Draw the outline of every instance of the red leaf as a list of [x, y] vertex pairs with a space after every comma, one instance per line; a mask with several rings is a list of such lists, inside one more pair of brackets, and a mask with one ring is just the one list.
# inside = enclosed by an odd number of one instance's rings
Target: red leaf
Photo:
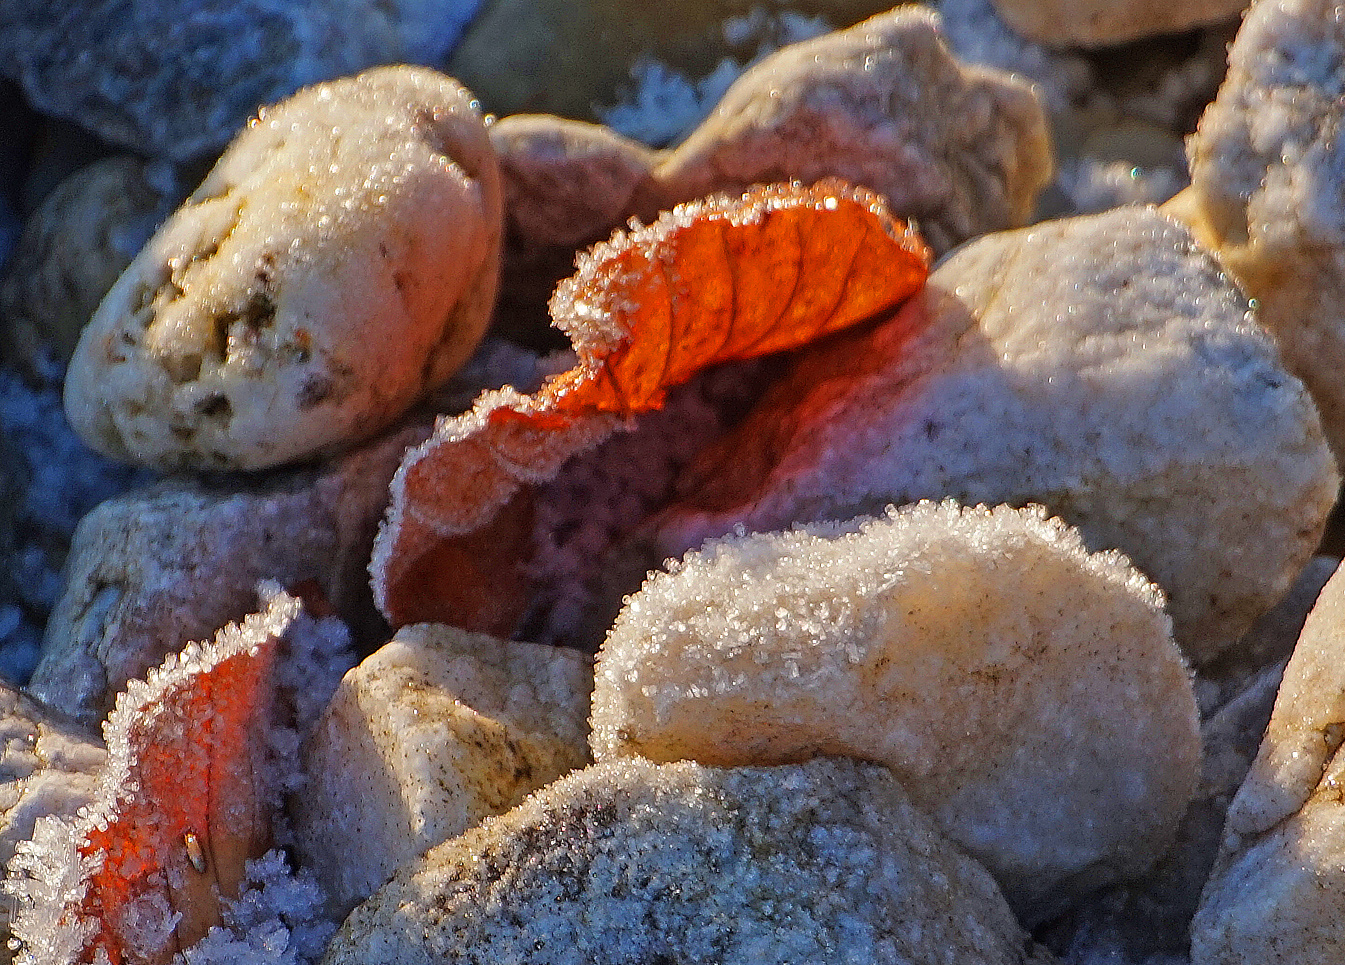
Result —
[[269, 843], [269, 815], [262, 746], [253, 730], [267, 721], [271, 696], [270, 669], [280, 637], [299, 612], [298, 600], [277, 592], [262, 612], [221, 630], [212, 644], [192, 644], [141, 681], [131, 681], [105, 725], [109, 756], [96, 801], [71, 824], [48, 824], [27, 847], [21, 863], [35, 882], [30, 889], [35, 903], [22, 911], [13, 928], [32, 960], [59, 965], [95, 962], [101, 953], [114, 965], [163, 965], [220, 921], [220, 900], [237, 896], [246, 860], [262, 855]]
[[[580, 259], [578, 274], [558, 286], [551, 313], [574, 342], [578, 363], [530, 397], [508, 389], [484, 395], [470, 413], [441, 423], [431, 441], [409, 452], [392, 484], [392, 507], [373, 554], [374, 589], [380, 608], [394, 625], [431, 620], [496, 633], [508, 633], [528, 600], [526, 581], [515, 578], [526, 559], [528, 528], [497, 522], [502, 509], [526, 510], [530, 486], [551, 479], [567, 459], [601, 442], [630, 416], [661, 407], [667, 392], [710, 366], [791, 349], [850, 326], [889, 314], [923, 285], [931, 255], [914, 230], [890, 217], [878, 196], [835, 180], [813, 186], [777, 185], [679, 207], [650, 225], [619, 234]], [[513, 575], [502, 588], [492, 585], [491, 570]], [[485, 566], [468, 559], [486, 544]], [[483, 613], [482, 593], [496, 595]], [[496, 531], [483, 542], [479, 530]], [[472, 545], [459, 540], [475, 533]]]

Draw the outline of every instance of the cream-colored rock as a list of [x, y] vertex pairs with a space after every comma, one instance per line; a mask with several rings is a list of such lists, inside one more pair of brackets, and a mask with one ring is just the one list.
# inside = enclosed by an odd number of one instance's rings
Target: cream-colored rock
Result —
[[1259, 303], [1258, 318], [1275, 333], [1289, 368], [1306, 383], [1321, 410], [1326, 431], [1339, 458], [1345, 452], [1345, 310], [1345, 88], [1340, 64], [1345, 56], [1345, 11], [1330, 0], [1263, 0], [1252, 7], [1230, 51], [1228, 76], [1187, 144], [1193, 185], [1175, 208]]
[[885, 763], [951, 838], [987, 865], [1021, 918], [1036, 924], [1098, 885], [1145, 872], [1170, 840], [1195, 786], [1200, 750], [1194, 694], [1158, 590], [1117, 553], [1088, 554], [1076, 532], [1040, 511], [923, 503], [864, 522], [729, 539], [690, 556], [669, 575], [659, 573], [628, 601], [600, 651], [595, 684], [592, 740], [596, 760], [634, 754], [661, 762], [689, 758], [714, 766], [778, 763], [837, 753]]
[[1105, 0], [991, 0], [1010, 27], [1032, 40], [1054, 47], [1096, 47], [1113, 45], [1159, 34], [1177, 32], [1234, 18], [1248, 5], [1249, 0]]
[[240, 619], [255, 607], [257, 581], [274, 578], [295, 589], [311, 582], [357, 632], [367, 632], [374, 619], [365, 566], [402, 450], [425, 437], [427, 427], [404, 429], [322, 467], [278, 473], [245, 486], [233, 479], [211, 483], [174, 480], [104, 502], [85, 517], [76, 530], [64, 576], [65, 586], [48, 622], [42, 655], [28, 688], [51, 706], [92, 724], [103, 719], [126, 680], [139, 677], [190, 641], [209, 638], [221, 625]]
[[164, 468], [257, 469], [348, 446], [388, 425], [422, 394], [442, 382], [472, 353], [488, 321], [498, 270], [501, 204], [497, 162], [469, 93], [446, 77], [425, 69], [393, 66], [307, 89], [272, 109], [239, 135], [199, 188], [153, 237], [102, 302], [75, 351], [66, 380], [65, 403], [72, 426], [91, 446], [113, 457]]
[[422, 624], [401, 629], [390, 642], [347, 674], [301, 753], [306, 782], [291, 803], [299, 854], [322, 882], [336, 911], [343, 916], [388, 880], [399, 867], [420, 857], [425, 851], [520, 803], [527, 794], [587, 763], [587, 717], [593, 680], [588, 659], [576, 651], [538, 644], [505, 641], [444, 626]]
[[761, 182], [796, 179], [808, 182], [837, 175], [885, 194], [894, 213], [917, 218], [926, 239], [940, 253], [978, 234], [1024, 224], [1051, 173], [1051, 150], [1042, 106], [1027, 84], [1001, 72], [960, 63], [947, 49], [937, 13], [909, 4], [845, 30], [784, 48], [755, 67], [733, 85], [708, 119], [668, 156], [656, 173], [673, 197], [683, 201], [718, 190], [737, 190]]
[[131, 156], [118, 155], [94, 162], [60, 182], [28, 220], [0, 282], [0, 353], [30, 376], [41, 374], [52, 359], [64, 365], [72, 353], [83, 328], [106, 293], [179, 198], [149, 173], [149, 164]]
[[809, 354], [729, 439], [707, 452], [680, 485], [685, 496], [650, 527], [656, 562], [742, 525], [752, 530], [783, 529], [798, 520], [843, 519], [924, 498], [955, 497], [968, 504], [1039, 503], [1080, 529], [1091, 549], [1119, 548], [1166, 592], [1178, 642], [1199, 663], [1232, 646], [1258, 616], [1277, 602], [1314, 552], [1340, 481], [1311, 397], [1283, 367], [1275, 344], [1249, 314], [1246, 299], [1182, 227], [1150, 208], [1125, 208], [1100, 215], [1062, 220], [976, 239], [943, 261], [893, 323]]
[[1345, 897], [1345, 755], [1340, 754], [1345, 722], [1345, 575], [1338, 569], [1317, 600], [1287, 667], [1267, 730], [1252, 768], [1229, 809], [1221, 851], [1192, 925], [1192, 960], [1195, 965], [1250, 965], [1278, 961], [1318, 965], [1339, 962], [1345, 951], [1345, 924], [1339, 912]]
[[[48, 709], [7, 685], [0, 683], [0, 867], [9, 863], [19, 842], [31, 838], [37, 818], [53, 815], [70, 818], [93, 801], [98, 785], [98, 773], [107, 755], [102, 742], [96, 735], [50, 713]], [[11, 902], [0, 901], [0, 961], [9, 961], [12, 953], [5, 945], [9, 937]]]
[[719, 770], [687, 762], [663, 765], [631, 760], [596, 765], [551, 785], [513, 810], [429, 852], [353, 913], [328, 948], [325, 965], [399, 965], [446, 960], [481, 965], [506, 961], [530, 965], [634, 965], [652, 962], [713, 962], [725, 965], [847, 961], [899, 965], [1044, 965], [1052, 959], [1027, 939], [986, 871], [947, 842], [884, 768], [835, 758], [797, 765]]

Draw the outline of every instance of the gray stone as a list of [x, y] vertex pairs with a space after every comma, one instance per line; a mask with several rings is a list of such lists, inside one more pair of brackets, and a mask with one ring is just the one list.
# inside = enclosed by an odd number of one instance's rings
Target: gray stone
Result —
[[29, 685], [32, 692], [56, 708], [90, 723], [103, 719], [126, 680], [139, 677], [190, 641], [209, 639], [218, 628], [249, 613], [255, 605], [257, 581], [272, 578], [293, 589], [312, 584], [357, 629], [368, 628], [373, 621], [365, 568], [391, 477], [404, 447], [423, 437], [425, 429], [405, 429], [326, 466], [278, 474], [248, 483], [236, 480], [212, 484], [173, 480], [102, 503], [78, 525], [65, 574], [65, 589], [49, 620], [42, 656]]
[[845, 760], [823, 758], [803, 765], [719, 770], [688, 763], [658, 765], [632, 759], [594, 766], [551, 785], [519, 807], [428, 853], [352, 913], [329, 947], [324, 965], [427, 965], [432, 962], [624, 965], [661, 961], [714, 962], [723, 965], [849, 961], [888, 965], [929, 965], [954, 961], [967, 965], [1044, 965], [1051, 960], [1025, 936], [986, 871], [948, 844], [882, 767]]

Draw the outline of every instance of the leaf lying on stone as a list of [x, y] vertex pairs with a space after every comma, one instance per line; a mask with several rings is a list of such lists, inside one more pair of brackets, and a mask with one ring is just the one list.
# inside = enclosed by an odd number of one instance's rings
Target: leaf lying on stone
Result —
[[550, 305], [553, 319], [573, 340], [578, 363], [528, 397], [509, 387], [483, 395], [469, 413], [441, 422], [431, 440], [409, 452], [392, 484], [392, 504], [372, 560], [376, 598], [383, 613], [396, 625], [428, 620], [497, 633], [512, 632], [528, 599], [527, 542], [531, 535], [532, 487], [553, 478], [569, 458], [594, 447], [635, 416], [661, 408], [669, 389], [685, 383], [709, 367], [795, 348], [864, 321], [887, 316], [924, 284], [931, 253], [914, 229], [890, 216], [879, 196], [832, 179], [813, 186], [775, 185], [680, 206], [647, 226], [620, 233], [579, 259], [578, 274], [560, 285]]
[[262, 612], [221, 630], [212, 643], [191, 645], [149, 674], [147, 681], [131, 681], [105, 725], [109, 757], [94, 803], [70, 821], [55, 816], [39, 820], [33, 839], [20, 845], [5, 888], [21, 901], [13, 932], [23, 945], [17, 962], [48, 965], [106, 962], [116, 965], [164, 965], [220, 922], [221, 901], [237, 896], [247, 861], [264, 853], [271, 842], [264, 742], [253, 730], [269, 720], [270, 672], [280, 639], [300, 613], [299, 601], [277, 590], [267, 594]]

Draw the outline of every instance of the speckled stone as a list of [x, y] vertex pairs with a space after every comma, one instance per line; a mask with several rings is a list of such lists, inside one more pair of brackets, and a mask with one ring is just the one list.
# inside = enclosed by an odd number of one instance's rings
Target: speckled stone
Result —
[[64, 589], [48, 621], [42, 654], [29, 685], [31, 691], [54, 707], [91, 724], [103, 719], [126, 680], [138, 677], [189, 642], [210, 638], [218, 628], [252, 611], [258, 580], [275, 579], [294, 589], [311, 582], [356, 629], [366, 632], [374, 624], [365, 568], [390, 481], [404, 448], [425, 436], [427, 428], [411, 428], [393, 434], [328, 465], [277, 474], [248, 483], [235, 479], [208, 483], [177, 479], [103, 502], [79, 523], [64, 574]]
[[876, 965], [1046, 965], [1050, 960], [1022, 931], [986, 871], [947, 843], [883, 768], [846, 760], [820, 759], [804, 765], [717, 770], [690, 763], [658, 765], [636, 760], [594, 766], [551, 785], [514, 810], [432, 850], [353, 912], [329, 947], [324, 965], [406, 965], [447, 961], [484, 965], [507, 961], [528, 965], [631, 965], [663, 961], [733, 965], [811, 962], [849, 962]]
[[300, 858], [322, 881], [337, 917], [342, 917], [387, 881], [400, 866], [419, 858], [425, 851], [520, 803], [529, 793], [587, 763], [587, 719], [593, 676], [588, 658], [573, 650], [470, 634], [450, 627], [422, 624], [401, 629], [395, 638], [346, 675], [300, 754], [306, 781], [290, 803]]
[[498, 165], [471, 95], [451, 79], [424, 68], [388, 67], [307, 89], [269, 110], [235, 140], [201, 185], [150, 240], [99, 306], [75, 350], [65, 382], [65, 407], [72, 426], [92, 447], [114, 458], [161, 468], [259, 469], [348, 447], [388, 426], [422, 395], [445, 381], [471, 354], [485, 331], [496, 289], [502, 216]]

